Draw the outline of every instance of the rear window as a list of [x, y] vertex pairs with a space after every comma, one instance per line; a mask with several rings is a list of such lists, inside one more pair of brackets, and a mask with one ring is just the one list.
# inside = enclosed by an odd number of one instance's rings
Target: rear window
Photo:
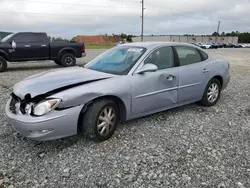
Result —
[[31, 34], [31, 42], [36, 43], [43, 43], [48, 42], [49, 39], [48, 38], [46, 34], [40, 33], [35, 33]]

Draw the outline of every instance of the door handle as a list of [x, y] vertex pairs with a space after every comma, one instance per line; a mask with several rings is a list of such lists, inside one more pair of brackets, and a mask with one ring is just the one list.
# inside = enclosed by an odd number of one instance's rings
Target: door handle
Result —
[[41, 47], [46, 47], [48, 45], [41, 45]]
[[169, 75], [165, 78], [170, 81], [174, 79], [176, 77], [173, 75]]
[[25, 45], [25, 47], [30, 47], [30, 45]]
[[204, 73], [210, 72], [209, 71], [209, 70], [205, 68], [201, 71]]

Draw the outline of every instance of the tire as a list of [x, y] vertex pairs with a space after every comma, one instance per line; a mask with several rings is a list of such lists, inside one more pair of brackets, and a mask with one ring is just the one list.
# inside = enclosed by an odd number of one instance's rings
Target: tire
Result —
[[[210, 80], [205, 89], [202, 100], [199, 103], [204, 106], [208, 107], [213, 106], [217, 103], [220, 98], [221, 92], [221, 88], [222, 88], [221, 84], [219, 80], [215, 78], [214, 78]], [[211, 90], [212, 88], [210, 87], [214, 86], [217, 87], [217, 92], [216, 92], [213, 94], [212, 94], [215, 98], [215, 96], [217, 97], [212, 100], [209, 100], [209, 96], [208, 94]]]
[[60, 60], [61, 65], [65, 67], [69, 67], [77, 65], [76, 64], [76, 59], [74, 55], [70, 53], [66, 53], [64, 54], [63, 54]]
[[61, 65], [61, 62], [58, 60], [54, 60], [54, 61], [57, 65]]
[[[119, 110], [117, 105], [113, 100], [103, 99], [102, 100], [98, 100], [91, 104], [89, 106], [86, 112], [83, 114], [82, 125], [83, 134], [85, 135], [87, 139], [98, 142], [101, 142], [107, 140], [112, 137], [117, 127], [117, 126], [119, 119]], [[114, 117], [112, 120], [113, 124], [111, 128], [108, 132], [106, 132], [107, 128], [104, 128], [105, 125], [98, 130], [98, 125], [107, 123], [107, 122], [100, 120], [100, 117], [105, 115], [104, 113], [105, 109], [112, 109], [113, 114], [114, 112]], [[106, 134], [101, 134], [101, 130], [105, 130]]]
[[4, 72], [7, 68], [7, 62], [4, 58], [0, 56], [0, 72]]

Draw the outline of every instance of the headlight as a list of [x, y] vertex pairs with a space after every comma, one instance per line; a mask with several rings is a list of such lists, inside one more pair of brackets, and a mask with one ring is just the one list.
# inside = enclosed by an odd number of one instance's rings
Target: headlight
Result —
[[37, 116], [41, 116], [46, 114], [57, 107], [60, 104], [61, 100], [62, 99], [48, 99], [50, 100], [43, 101], [34, 106], [33, 110], [33, 114]]

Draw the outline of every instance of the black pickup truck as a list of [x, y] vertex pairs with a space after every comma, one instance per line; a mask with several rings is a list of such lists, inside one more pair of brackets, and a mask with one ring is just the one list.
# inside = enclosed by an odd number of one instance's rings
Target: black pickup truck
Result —
[[7, 36], [0, 41], [0, 72], [6, 71], [7, 67], [7, 62], [35, 61], [46, 60], [53, 60], [57, 64], [66, 67], [75, 66], [76, 62], [76, 58], [86, 57], [85, 47], [85, 43], [50, 43], [49, 39], [46, 33], [30, 32], [20, 32], [18, 33], [14, 33]]

